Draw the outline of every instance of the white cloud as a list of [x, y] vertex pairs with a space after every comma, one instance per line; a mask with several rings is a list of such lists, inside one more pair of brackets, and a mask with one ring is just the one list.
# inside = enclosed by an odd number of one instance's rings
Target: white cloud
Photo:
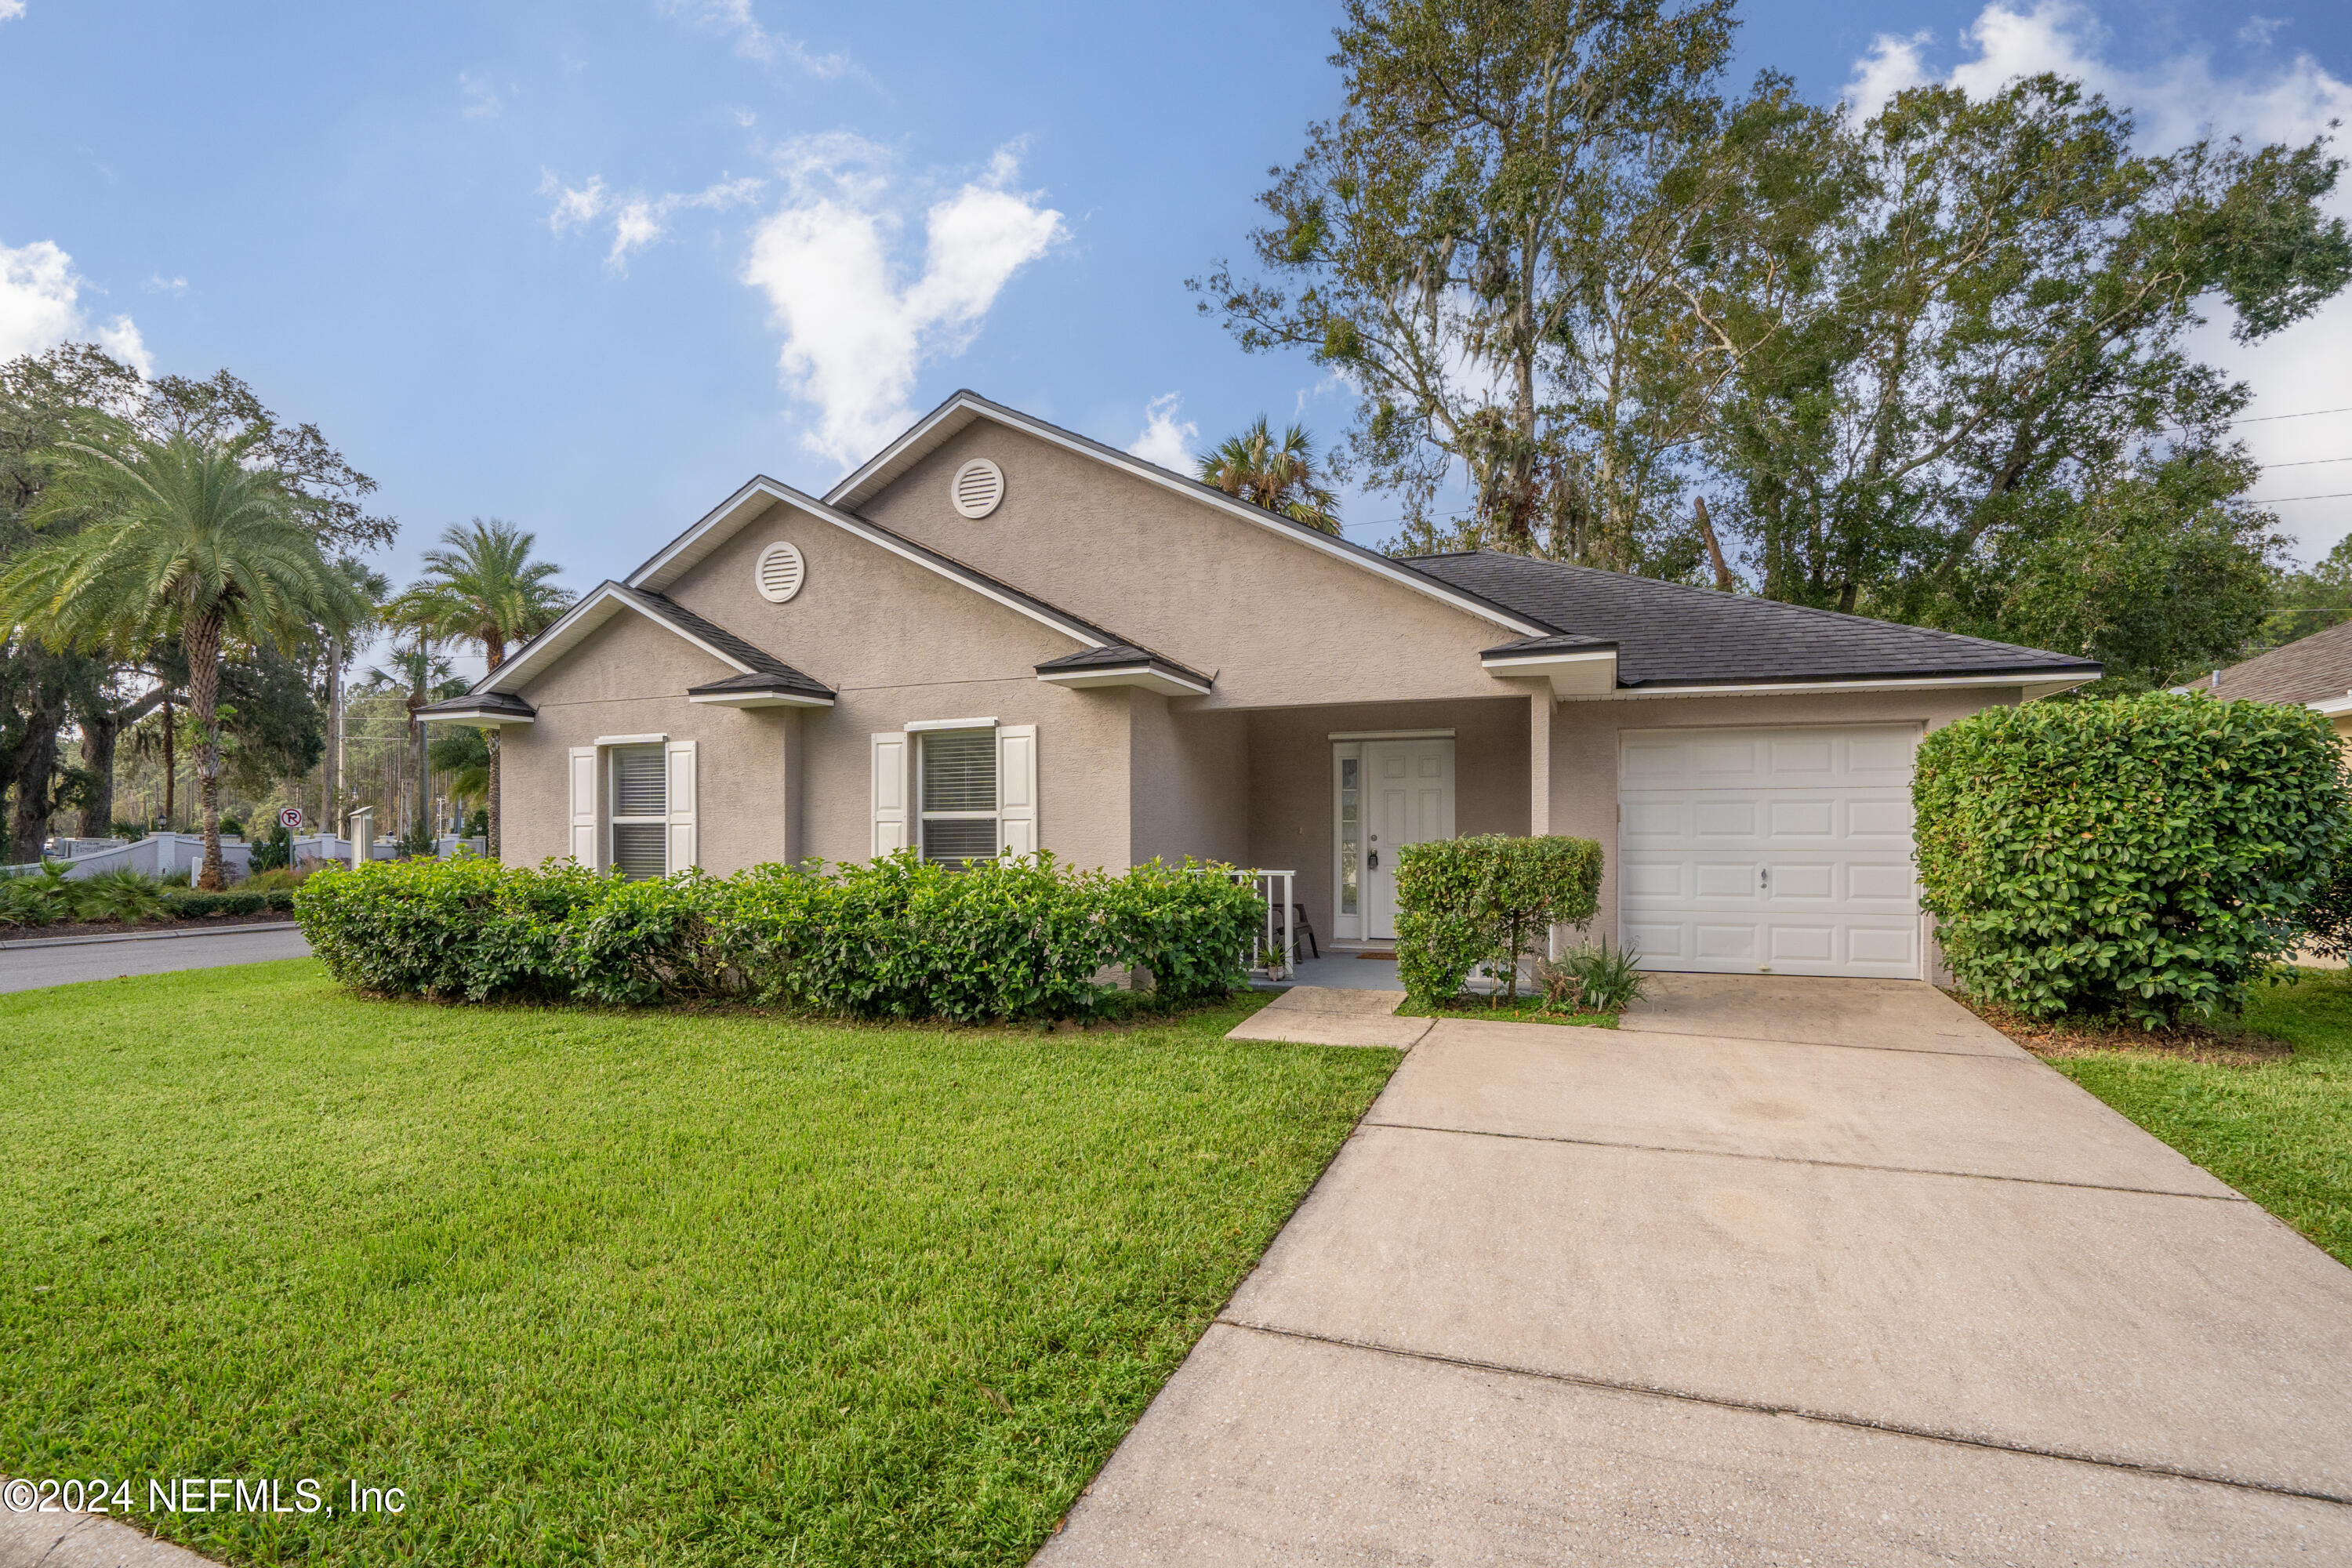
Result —
[[783, 340], [779, 363], [785, 386], [816, 409], [816, 424], [803, 437], [808, 449], [847, 463], [873, 452], [913, 420], [908, 400], [922, 363], [963, 352], [1011, 277], [1067, 236], [1061, 214], [1044, 205], [1041, 195], [1009, 190], [1019, 163], [1014, 149], [1000, 150], [983, 174], [931, 203], [922, 216], [925, 240], [921, 272], [902, 283], [893, 260], [908, 222], [895, 194], [887, 150], [845, 132], [788, 143], [777, 159], [791, 190], [782, 206], [755, 226], [741, 280], [764, 291]]
[[460, 112], [466, 119], [485, 119], [497, 116], [503, 109], [503, 100], [489, 79], [461, 70], [457, 78], [460, 97], [464, 100]]
[[1932, 79], [1922, 58], [1925, 47], [1933, 41], [1933, 33], [1923, 31], [1906, 37], [1880, 33], [1867, 54], [1854, 63], [1854, 75], [1843, 90], [1841, 97], [1857, 121], [1874, 116], [1895, 94]]
[[1200, 436], [1197, 423], [1180, 419], [1181, 395], [1174, 391], [1151, 398], [1146, 405], [1146, 424], [1141, 433], [1126, 449], [1131, 454], [1166, 468], [1191, 475], [1195, 468], [1193, 447]]
[[143, 287], [148, 292], [169, 295], [175, 298], [184, 296], [189, 287], [187, 279], [184, 277], [176, 276], [167, 279], [159, 273], [152, 273]]
[[135, 324], [128, 315], [118, 315], [110, 322], [93, 324], [79, 304], [81, 279], [73, 272], [70, 256], [51, 241], [42, 240], [14, 248], [0, 245], [0, 363], [26, 354], [37, 354], [71, 339], [93, 340], [113, 356], [146, 375], [152, 374], [152, 361]]
[[0, 23], [20, 18], [26, 15], [26, 0], [0, 0]]
[[[1989, 93], [2021, 76], [2048, 71], [2073, 78], [2134, 115], [2139, 143], [2149, 150], [2168, 149], [2207, 136], [2302, 144], [2352, 119], [2352, 83], [2334, 75], [2307, 53], [2262, 53], [2242, 70], [2218, 70], [2209, 51], [2196, 47], [2145, 66], [2123, 67], [2107, 58], [2112, 37], [2094, 14], [2065, 0], [2044, 0], [2027, 10], [1995, 1], [1958, 37], [1968, 56], [1940, 74], [1925, 62], [1931, 36], [1878, 39], [1856, 66], [1847, 100], [1860, 106], [1865, 81], [1904, 86], [1906, 68], [1919, 80], [1947, 79], [1975, 95]], [[2190, 351], [2246, 382], [2255, 394], [2240, 433], [2261, 460], [2279, 465], [2352, 454], [2352, 416], [2277, 418], [2317, 410], [2352, 407], [2352, 299], [2339, 297], [2314, 316], [2257, 345], [2232, 342], [2225, 309], [2191, 340]], [[2279, 515], [2305, 557], [2317, 556], [2352, 529], [2352, 501], [2326, 500], [2281, 506]], [[2256, 499], [2352, 491], [2352, 465], [2280, 468], [2256, 487]], [[2281, 24], [2253, 16], [2238, 31], [2238, 43], [2263, 51]], [[2352, 185], [2341, 185], [2328, 205], [2336, 215], [2352, 217]]]
[[757, 18], [750, 0], [663, 0], [662, 10], [667, 15], [686, 16], [699, 26], [730, 38], [736, 55], [763, 64], [788, 63], [820, 79], [833, 79], [854, 72], [854, 68], [845, 53], [814, 54], [796, 39], [766, 30]]
[[559, 236], [575, 228], [584, 229], [609, 218], [614, 237], [605, 259], [613, 271], [625, 271], [627, 256], [663, 238], [676, 212], [690, 209], [719, 210], [754, 199], [766, 184], [758, 177], [723, 179], [697, 193], [667, 193], [654, 198], [637, 195], [615, 195], [597, 175], [577, 187], [566, 187], [551, 172], [544, 172], [539, 194], [554, 197], [549, 218], [551, 229]]

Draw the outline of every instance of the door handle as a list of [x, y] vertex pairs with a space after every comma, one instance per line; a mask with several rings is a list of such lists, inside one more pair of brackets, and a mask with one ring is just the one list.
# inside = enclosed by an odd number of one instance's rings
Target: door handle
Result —
[[1367, 869], [1378, 869], [1380, 865], [1380, 858], [1378, 850], [1372, 850], [1368, 853]]

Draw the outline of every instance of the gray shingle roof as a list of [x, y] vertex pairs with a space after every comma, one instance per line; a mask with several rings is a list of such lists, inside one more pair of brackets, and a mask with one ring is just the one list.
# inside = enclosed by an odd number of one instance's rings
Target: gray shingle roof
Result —
[[2305, 703], [2352, 694], [2352, 622], [2343, 623], [2221, 670], [2213, 680], [2192, 683], [2220, 699]]
[[1522, 556], [1479, 551], [1410, 558], [1403, 563], [1567, 633], [1617, 642], [1620, 687], [1770, 683], [1795, 680], [2016, 674], [2030, 679], [2098, 675], [2101, 667], [2086, 659], [1948, 633]]
[[1205, 687], [1212, 684], [1211, 678], [1131, 643], [1114, 643], [1104, 647], [1086, 649], [1038, 664], [1034, 668], [1041, 676], [1049, 671], [1069, 671], [1102, 668], [1117, 668], [1144, 664]]
[[787, 691], [800, 695], [830, 700], [838, 694], [792, 667], [778, 665], [774, 670], [757, 671], [690, 687], [688, 695], [717, 695], [741, 692]]
[[742, 638], [675, 603], [665, 595], [613, 583], [606, 584], [632, 603], [760, 673], [804, 680], [810, 679]]

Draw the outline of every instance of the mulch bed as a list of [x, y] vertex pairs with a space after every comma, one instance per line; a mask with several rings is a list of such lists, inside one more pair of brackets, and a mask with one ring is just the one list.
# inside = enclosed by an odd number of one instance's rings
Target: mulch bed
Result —
[[2148, 1031], [2126, 1020], [2070, 1017], [2041, 1020], [1997, 1004], [1977, 1001], [1954, 991], [1954, 998], [2028, 1051], [2044, 1059], [2118, 1053], [2237, 1066], [2252, 1066], [2287, 1058], [2294, 1049], [2288, 1043], [2252, 1032], [2190, 1024]]
[[233, 926], [292, 922], [296, 917], [283, 910], [243, 915], [225, 914], [132, 922], [112, 921], [58, 922], [37, 927], [0, 925], [0, 942], [6, 942], [131, 933], [152, 933], [199, 929], [211, 930]]

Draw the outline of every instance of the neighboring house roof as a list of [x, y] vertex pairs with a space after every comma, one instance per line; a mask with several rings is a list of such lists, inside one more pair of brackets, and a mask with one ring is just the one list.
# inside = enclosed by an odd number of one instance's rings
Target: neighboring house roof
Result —
[[2346, 622], [2220, 670], [2207, 679], [2192, 683], [2192, 689], [2204, 690], [2220, 699], [2310, 704], [2332, 702], [2352, 693], [2352, 622]]
[[[1781, 685], [1866, 680], [1983, 680], [1990, 676], [2074, 684], [2098, 678], [2102, 668], [2090, 660], [1948, 633], [1528, 557], [1483, 551], [1408, 558], [1403, 564], [1550, 623], [1572, 635], [1615, 644], [1619, 689]], [[1557, 639], [1539, 638], [1488, 651], [1488, 668], [1523, 648]]]
[[1095, 458], [1140, 479], [1186, 496], [1378, 576], [1525, 636], [1545, 635], [1563, 629], [1531, 617], [1525, 610], [1502, 605], [1475, 590], [1413, 572], [1390, 557], [1229, 495], [1220, 489], [1108, 445], [990, 401], [967, 389], [954, 394], [880, 453], [840, 482], [824, 499], [832, 506], [854, 510], [977, 419], [987, 418], [1060, 447]]

